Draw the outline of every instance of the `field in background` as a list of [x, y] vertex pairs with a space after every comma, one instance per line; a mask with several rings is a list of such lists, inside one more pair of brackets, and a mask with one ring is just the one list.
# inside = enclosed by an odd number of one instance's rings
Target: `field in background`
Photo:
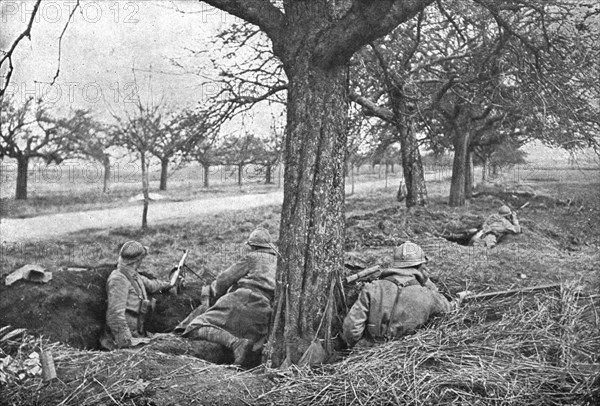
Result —
[[[138, 165], [123, 160], [114, 162], [112, 167], [109, 193], [103, 193], [103, 170], [101, 165], [87, 161], [66, 161], [59, 165], [46, 166], [43, 162], [35, 162], [30, 165], [28, 188], [29, 198], [25, 201], [14, 201], [16, 170], [16, 165], [5, 159], [0, 165], [0, 218], [21, 218], [58, 213], [120, 207], [141, 204], [129, 200], [141, 194], [141, 177]], [[264, 168], [254, 165], [247, 165], [243, 170], [241, 187], [238, 183], [237, 166], [214, 166], [209, 173], [209, 188], [204, 187], [204, 169], [195, 163], [170, 172], [167, 191], [159, 191], [159, 166], [152, 166], [150, 174], [150, 192], [159, 194], [167, 201], [186, 201], [241, 194], [274, 192], [283, 189], [283, 165], [273, 167], [271, 184], [265, 184]], [[502, 168], [488, 177], [488, 182], [522, 182], [539, 184], [547, 188], [554, 183], [600, 181], [600, 164], [596, 155], [585, 154], [574, 160], [567, 152], [538, 147], [531, 149], [527, 164]], [[387, 171], [384, 164], [372, 166], [365, 164], [346, 176], [347, 193], [351, 194], [351, 184], [384, 180], [385, 189], [396, 190], [402, 178], [401, 165], [388, 166]], [[437, 161], [425, 160], [425, 169], [428, 191], [432, 197], [448, 195], [451, 175], [451, 157], [446, 156]], [[474, 174], [475, 183], [481, 183], [481, 167], [475, 167]], [[560, 195], [564, 192], [559, 188], [553, 192]]]

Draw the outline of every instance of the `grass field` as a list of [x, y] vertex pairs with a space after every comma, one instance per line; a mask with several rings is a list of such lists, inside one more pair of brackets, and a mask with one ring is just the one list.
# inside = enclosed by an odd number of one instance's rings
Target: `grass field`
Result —
[[[429, 207], [408, 210], [395, 201], [396, 187], [380, 188], [346, 198], [346, 249], [373, 264], [386, 264], [395, 246], [408, 239], [422, 245], [429, 257], [428, 272], [443, 292], [451, 296], [461, 290], [487, 292], [559, 282], [561, 290], [464, 304], [458, 311], [436, 320], [415, 334], [375, 348], [338, 353], [338, 361], [321, 368], [292, 368], [286, 371], [263, 369], [224, 377], [228, 392], [207, 377], [229, 372], [221, 366], [201, 364], [189, 357], [186, 362], [196, 373], [179, 375], [182, 357], [149, 352], [136, 356], [126, 353], [107, 354], [56, 347], [58, 368], [73, 368], [73, 375], [60, 387], [44, 386], [34, 379], [10, 388], [11, 398], [30, 402], [35, 396], [50, 395], [76, 402], [86, 382], [97, 380], [101, 385], [88, 385], [85, 397], [98, 400], [87, 404], [105, 404], [117, 398], [116, 404], [190, 404], [201, 399], [199, 393], [210, 392], [214, 403], [235, 401], [239, 404], [284, 404], [326, 405], [330, 404], [593, 405], [600, 401], [600, 209], [600, 180], [598, 168], [577, 168], [537, 164], [503, 171], [487, 192], [479, 194], [462, 207], [452, 208], [447, 205], [448, 173], [434, 170], [428, 185], [431, 201]], [[208, 281], [242, 255], [247, 234], [258, 224], [266, 225], [278, 237], [281, 208], [272, 206], [208, 216], [180, 223], [158, 225], [144, 231], [138, 229], [88, 230], [52, 240], [2, 246], [2, 274], [26, 263], [38, 263], [51, 269], [67, 266], [91, 266], [115, 262], [121, 243], [134, 238], [152, 247], [142, 269], [161, 277], [178, 261], [182, 248], [190, 249], [189, 265]], [[448, 232], [480, 223], [503, 203], [515, 208], [529, 202], [518, 214], [524, 233], [504, 241], [492, 250], [459, 245], [440, 237]], [[147, 385], [138, 395], [127, 396], [129, 383], [142, 379]], [[74, 368], [92, 361], [112, 374]], [[164, 377], [181, 390], [164, 389]], [[109, 365], [128, 366], [113, 371]], [[377, 172], [363, 176], [378, 179]], [[160, 366], [152, 361], [161, 358]]]

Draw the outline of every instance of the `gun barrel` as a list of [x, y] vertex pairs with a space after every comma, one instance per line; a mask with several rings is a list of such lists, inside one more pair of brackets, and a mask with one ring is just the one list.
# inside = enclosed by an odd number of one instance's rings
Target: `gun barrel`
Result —
[[380, 270], [380, 265], [375, 265], [377, 266], [370, 267], [363, 270], [355, 274], [351, 275], [346, 278], [346, 283], [350, 283], [355, 281], [363, 277], [368, 276], [377, 272]]
[[188, 255], [188, 250], [185, 250], [183, 255], [178, 265], [178, 268], [182, 268], [185, 263], [186, 260]]

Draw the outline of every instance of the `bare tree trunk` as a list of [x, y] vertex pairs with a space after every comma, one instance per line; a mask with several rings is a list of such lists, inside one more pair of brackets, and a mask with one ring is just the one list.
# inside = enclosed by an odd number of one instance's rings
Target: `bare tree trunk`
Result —
[[238, 177], [237, 182], [240, 187], [242, 186], [242, 176], [244, 164], [242, 163], [240, 163], [236, 166], [238, 166]]
[[143, 230], [147, 229], [147, 218], [149, 202], [149, 187], [148, 172], [148, 168], [146, 163], [146, 159], [145, 152], [140, 152], [141, 156], [142, 181], [143, 202], [142, 223], [142, 228]]
[[265, 166], [265, 184], [273, 184], [272, 179], [272, 166], [270, 163]]
[[481, 181], [482, 179], [482, 184], [484, 184], [487, 182], [487, 178], [489, 167], [489, 159], [487, 155], [488, 154], [484, 155], [482, 165], [482, 176]]
[[104, 174], [103, 183], [103, 193], [108, 193], [110, 184], [111, 169], [110, 164], [110, 157], [106, 154], [103, 159]]
[[471, 199], [473, 194], [474, 171], [473, 162], [473, 158], [472, 153], [469, 149], [467, 152], [465, 165], [465, 186], [464, 184], [465, 189], [464, 194], [465, 192], [465, 199]]
[[[281, 233], [279, 242], [281, 254], [278, 265], [278, 286], [276, 300], [281, 300], [283, 286], [288, 285], [289, 293], [285, 299], [289, 306], [283, 306], [285, 323], [281, 323], [270, 342], [274, 349], [272, 360], [274, 366], [280, 365], [286, 357], [292, 362], [297, 362], [313, 340], [324, 310], [328, 295], [328, 289], [343, 264], [344, 220], [344, 183], [343, 170], [345, 157], [347, 126], [348, 74], [347, 64], [339, 65], [326, 69], [312, 66], [312, 46], [306, 43], [291, 65], [286, 66], [289, 82], [288, 94], [284, 192], [284, 198], [280, 230], [286, 230]], [[319, 337], [327, 337], [332, 327], [325, 321], [319, 333]], [[327, 12], [314, 6], [315, 19]]]
[[168, 170], [169, 159], [164, 157], [160, 159], [161, 163], [161, 170], [160, 179], [159, 190], [161, 191], [165, 191], [167, 190], [167, 186]]
[[206, 163], [202, 163], [203, 170], [203, 174], [204, 180], [203, 185], [205, 188], [209, 188], [209, 176], [210, 164]]
[[282, 175], [281, 177], [282, 168], [282, 164], [279, 164], [278, 167], [278, 189], [282, 188], [281, 187], [281, 181]]
[[22, 156], [17, 159], [17, 172], [16, 187], [16, 191], [15, 200], [27, 200], [27, 190], [28, 172], [28, 168], [29, 156]]
[[[406, 207], [420, 206], [424, 206], [428, 204], [428, 199], [421, 156], [419, 151], [415, 131], [414, 133], [413, 129], [410, 125], [400, 129], [401, 135], [401, 144], [402, 166], [405, 188], [406, 186]], [[399, 189], [397, 197], [402, 195], [402, 191]], [[404, 187], [401, 182], [400, 188]]]
[[355, 175], [354, 166], [352, 163], [350, 168], [351, 180], [351, 194], [352, 196], [355, 192]]
[[451, 185], [449, 200], [449, 205], [454, 207], [465, 205], [465, 186], [466, 164], [469, 139], [469, 133], [462, 129], [455, 129], [454, 140], [454, 154]]
[[385, 183], [384, 190], [387, 191], [388, 183], [388, 177], [389, 165], [386, 161], [385, 167], [384, 174]]

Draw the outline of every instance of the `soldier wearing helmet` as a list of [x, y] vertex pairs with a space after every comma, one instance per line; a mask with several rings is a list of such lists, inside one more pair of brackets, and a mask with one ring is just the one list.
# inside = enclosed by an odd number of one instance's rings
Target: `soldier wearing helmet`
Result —
[[375, 343], [391, 340], [412, 333], [428, 321], [430, 317], [448, 312], [455, 307], [455, 303], [447, 300], [438, 290], [434, 283], [430, 281], [422, 267], [428, 260], [420, 247], [412, 242], [405, 242], [394, 250], [392, 266], [383, 271], [379, 279], [365, 285], [356, 301], [345, 318], [343, 324], [343, 340], [351, 347], [357, 344], [361, 346], [370, 346]]
[[277, 250], [273, 244], [268, 230], [259, 227], [250, 234], [247, 241], [250, 251], [239, 261], [218, 275], [210, 287], [217, 301], [204, 312], [196, 310], [177, 326], [174, 330], [189, 338], [206, 340], [220, 344], [232, 350], [236, 365], [242, 365], [251, 351], [260, 349], [265, 342], [272, 310], [272, 304], [274, 293], [277, 256]]
[[515, 213], [508, 206], [504, 205], [499, 208], [498, 213], [492, 215], [486, 219], [482, 227], [471, 239], [470, 244], [477, 246], [484, 246], [490, 248], [495, 247], [506, 234], [518, 234], [522, 231]]
[[104, 333], [100, 339], [100, 343], [102, 347], [109, 350], [132, 346], [136, 338], [146, 337], [145, 321], [149, 316], [153, 307], [154, 300], [149, 298], [149, 294], [167, 290], [172, 287], [171, 283], [157, 280], [150, 279], [138, 273], [143, 259], [148, 254], [148, 248], [137, 241], [127, 241], [121, 248], [116, 269], [110, 274], [107, 283], [108, 304], [106, 314], [106, 324]]

